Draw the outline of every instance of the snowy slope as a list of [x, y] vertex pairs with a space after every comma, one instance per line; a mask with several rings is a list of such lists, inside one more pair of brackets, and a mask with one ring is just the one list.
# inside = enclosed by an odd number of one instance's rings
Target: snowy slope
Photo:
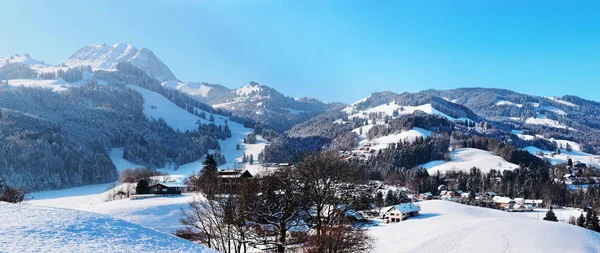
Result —
[[350, 113], [355, 112], [348, 117], [351, 118], [357, 117], [362, 118], [368, 118], [369, 113], [383, 113], [383, 115], [393, 116], [395, 111], [399, 112], [398, 113], [397, 117], [401, 116], [411, 114], [418, 110], [422, 111], [429, 114], [436, 114], [445, 117], [450, 120], [455, 120], [454, 118], [447, 115], [441, 112], [436, 109], [430, 104], [426, 104], [418, 106], [402, 106], [398, 105], [394, 102], [389, 103], [381, 105], [364, 110], [356, 112], [354, 109], [353, 105], [351, 105], [342, 110], [343, 112]]
[[[68, 87], [82, 86], [86, 83], [88, 79], [93, 77], [95, 74], [88, 72], [84, 72], [81, 80], [69, 83], [61, 78], [56, 80], [32, 79], [15, 79], [7, 80], [10, 87], [16, 87], [20, 86], [29, 87], [33, 87], [44, 88], [52, 90], [56, 92], [61, 92], [68, 89]], [[98, 85], [105, 85], [108, 83], [102, 80], [98, 80]]]
[[79, 211], [35, 206], [25, 204], [17, 205], [0, 202], [0, 216], [2, 220], [0, 227], [1, 234], [0, 239], [0, 252], [162, 252], [215, 252], [200, 245], [166, 234], [121, 220], [102, 215]]
[[[573, 253], [600, 252], [600, 233], [595, 232], [571, 225], [560, 223], [541, 221], [523, 215], [482, 208], [463, 205], [456, 203], [438, 200], [421, 202], [421, 215], [399, 223], [385, 224], [373, 228], [368, 232], [377, 239], [374, 252], [386, 253], [413, 252], [539, 252], [568, 252]], [[575, 243], [569, 243], [569, 238], [577, 238]]]
[[536, 156], [540, 151], [545, 155], [537, 157], [543, 158], [547, 158], [553, 165], [560, 164], [567, 164], [569, 157], [573, 161], [579, 161], [596, 167], [600, 167], [600, 157], [595, 155], [583, 152], [579, 150], [579, 146], [577, 145], [569, 144], [574, 148], [569, 152], [561, 148], [561, 154], [556, 154], [552, 156], [553, 151], [543, 150], [536, 147], [528, 146], [523, 149]]
[[430, 174], [434, 174], [438, 170], [442, 173], [451, 170], [460, 170], [468, 172], [471, 168], [475, 167], [479, 168], [483, 172], [488, 172], [492, 169], [499, 170], [511, 170], [519, 167], [518, 165], [507, 162], [502, 158], [490, 152], [482, 150], [470, 148], [463, 148], [452, 151], [451, 155], [451, 161], [447, 162], [443, 161], [432, 161], [421, 166], [427, 169]]
[[202, 83], [196, 82], [188, 82], [170, 81], [166, 81], [168, 82], [163, 82], [162, 85], [166, 87], [176, 89], [193, 96], [196, 96], [207, 97], [209, 92], [214, 88], [212, 87]]
[[50, 65], [43, 62], [30, 57], [20, 56], [13, 56], [11, 60], [11, 57], [1, 57], [0, 60], [0, 67], [4, 66], [7, 63], [18, 63], [22, 64], [29, 65], [31, 69], [36, 70], [42, 69], [50, 66]]
[[544, 115], [542, 114], [537, 114], [535, 118], [531, 117], [525, 120], [525, 123], [530, 124], [542, 125], [557, 128], [567, 129], [571, 130], [575, 130], [575, 129], [567, 127], [567, 126], [555, 120], [549, 119]]
[[144, 48], [138, 49], [131, 45], [122, 43], [112, 45], [98, 44], [89, 45], [80, 49], [67, 59], [64, 63], [68, 67], [83, 66], [90, 66], [94, 69], [116, 69], [118, 62], [129, 62], [160, 81], [176, 80], [176, 78], [169, 68], [149, 50]]
[[368, 144], [370, 145], [370, 149], [374, 149], [377, 150], [387, 148], [391, 144], [397, 143], [401, 141], [404, 142], [412, 142], [418, 138], [426, 138], [431, 136], [432, 132], [421, 128], [415, 127], [410, 130], [384, 136], [369, 140], [366, 138], [369, 130], [375, 125], [370, 124], [362, 127], [363, 134], [360, 136], [360, 128], [355, 129], [352, 131], [359, 135], [359, 143], [358, 148], [364, 147]]
[[[148, 117], [157, 119], [162, 117], [166, 123], [174, 129], [178, 129], [181, 131], [190, 131], [198, 129], [198, 123], [207, 124], [211, 122], [201, 118], [179, 107], [163, 96], [155, 92], [136, 86], [128, 85], [127, 87], [137, 91], [144, 97], [144, 107], [143, 112]], [[266, 143], [261, 136], [257, 136], [257, 144], [244, 144], [243, 140], [249, 133], [253, 132], [253, 129], [245, 128], [242, 124], [232, 121], [227, 117], [219, 115], [215, 115], [215, 125], [225, 125], [226, 119], [232, 134], [231, 138], [224, 140], [219, 140], [221, 151], [225, 156], [228, 163], [220, 167], [225, 168], [232, 168], [235, 161], [240, 162], [245, 152], [248, 155], [252, 154], [256, 158], [263, 149]], [[241, 147], [240, 151], [235, 147], [239, 144]], [[201, 112], [202, 110], [196, 108], [196, 111]], [[198, 161], [198, 169], [201, 167]], [[209, 113], [205, 112], [208, 118]]]

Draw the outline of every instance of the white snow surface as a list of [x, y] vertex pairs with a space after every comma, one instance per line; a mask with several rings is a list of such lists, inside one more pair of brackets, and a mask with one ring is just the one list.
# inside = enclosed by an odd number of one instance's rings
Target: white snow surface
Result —
[[504, 100], [498, 100], [495, 104], [495, 106], [499, 106], [506, 105], [515, 106], [519, 108], [521, 108], [523, 105]]
[[574, 142], [567, 141], [561, 140], [555, 140], [560, 144], [562, 143], [563, 147], [566, 147], [565, 143], [569, 142], [573, 150], [569, 152], [561, 148], [561, 154], [555, 154], [554, 156], [550, 155], [554, 152], [546, 150], [542, 150], [536, 147], [532, 146], [526, 147], [523, 149], [534, 155], [538, 155], [538, 152], [542, 152], [544, 155], [538, 157], [543, 158], [548, 158], [552, 165], [561, 164], [567, 164], [569, 157], [573, 162], [578, 161], [597, 167], [600, 167], [600, 157], [595, 155], [583, 152], [579, 150], [579, 146]]
[[208, 93], [213, 89], [209, 86], [202, 83], [196, 82], [181, 82], [174, 80], [171, 81], [167, 81], [162, 83], [163, 86], [170, 88], [176, 89], [193, 96], [198, 96], [207, 97]]
[[[424, 139], [431, 136], [432, 132], [428, 130], [416, 127], [410, 130], [398, 133], [380, 137], [371, 140], [367, 140], [366, 137], [369, 131], [374, 125], [370, 124], [362, 127], [363, 134], [359, 136], [359, 148], [363, 147], [367, 144], [371, 144], [371, 149], [377, 150], [387, 148], [391, 144], [397, 143], [401, 141], [406, 142], [412, 142], [418, 138], [422, 137]], [[356, 134], [360, 134], [360, 128], [358, 128], [353, 130]]]
[[0, 239], [0, 252], [216, 252], [201, 245], [128, 222], [103, 215], [80, 211], [46, 207], [34, 206], [26, 204], [11, 204], [0, 202], [0, 216], [2, 220], [0, 227], [1, 234]]
[[525, 120], [525, 123], [530, 124], [542, 125], [556, 128], [560, 128], [565, 129], [574, 130], [573, 128], [569, 128], [565, 125], [555, 120], [549, 119], [544, 115], [542, 114], [537, 114], [535, 118], [531, 117]]
[[488, 172], [492, 169], [499, 170], [512, 170], [519, 167], [518, 165], [508, 162], [502, 158], [490, 152], [478, 149], [470, 148], [463, 148], [452, 151], [451, 156], [451, 161], [448, 162], [444, 161], [432, 161], [421, 166], [428, 170], [429, 174], [434, 174], [438, 171], [443, 174], [447, 171], [455, 170], [456, 171], [468, 171], [472, 168], [475, 167], [479, 168], [482, 172]]
[[250, 84], [234, 91], [239, 96], [246, 96], [251, 95], [251, 94], [260, 92], [263, 89], [258, 85], [254, 85]]
[[23, 56], [13, 56], [13, 59], [10, 59], [10, 57], [6, 57], [0, 58], [0, 67], [4, 66], [7, 62], [10, 63], [19, 63], [27, 65], [29, 65], [31, 69], [36, 70], [42, 69], [51, 66], [48, 64], [44, 63], [41, 61], [31, 58]]
[[[399, 223], [381, 224], [370, 229], [369, 234], [377, 239], [374, 252], [382, 253], [419, 252], [563, 252], [577, 253], [600, 252], [600, 234], [583, 228], [567, 224], [543, 221], [525, 215], [484, 208], [469, 206], [447, 201], [435, 200], [433, 201], [419, 202], [421, 209], [420, 215]], [[569, 243], [566, 238], [577, 238], [577, 243]]]
[[568, 114], [564, 111], [554, 106], [543, 106], [542, 108], [545, 110], [552, 112], [559, 115], [566, 115]]
[[577, 107], [578, 105], [575, 104], [564, 100], [562, 100], [558, 97], [546, 97], [546, 98], [555, 102], [563, 104], [569, 106], [573, 107]]

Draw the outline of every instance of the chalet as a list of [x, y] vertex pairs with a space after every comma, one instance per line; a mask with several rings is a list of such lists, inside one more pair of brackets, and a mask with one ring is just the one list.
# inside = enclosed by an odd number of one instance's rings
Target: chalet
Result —
[[530, 204], [515, 204], [511, 210], [511, 211], [524, 212], [532, 212], [533, 210], [533, 206]]
[[540, 208], [543, 207], [543, 200], [541, 199], [526, 199], [525, 202], [525, 204], [529, 204], [536, 208]]
[[384, 214], [384, 220], [386, 223], [393, 222], [399, 222], [408, 218], [409, 217], [416, 216], [419, 214], [420, 208], [414, 204], [412, 203], [402, 203], [404, 204], [395, 205], [389, 208]]
[[186, 192], [187, 188], [188, 187], [184, 184], [179, 182], [161, 182], [151, 186], [151, 193], [153, 194], [157, 194], [164, 195], [162, 194], [175, 195], [179, 195], [183, 192]]
[[417, 196], [417, 199], [422, 200], [429, 200], [433, 199], [433, 196], [431, 192], [425, 192], [427, 193], [422, 193]]
[[497, 208], [499, 208], [505, 210], [511, 209], [514, 207], [515, 203], [515, 201], [508, 197], [505, 197], [497, 196], [493, 198], [493, 201]]
[[254, 177], [248, 170], [220, 170], [218, 172], [217, 179], [222, 186], [229, 186], [221, 188], [226, 192], [221, 193], [232, 193], [229, 191], [235, 191], [238, 185], [240, 185], [244, 180], [249, 179]]

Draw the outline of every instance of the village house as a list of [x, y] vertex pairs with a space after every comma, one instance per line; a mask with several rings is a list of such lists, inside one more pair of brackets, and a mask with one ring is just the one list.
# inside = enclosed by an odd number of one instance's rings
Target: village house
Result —
[[542, 208], [543, 206], [543, 200], [541, 199], [526, 199], [525, 202], [525, 204], [529, 204], [536, 208]]
[[497, 208], [505, 210], [512, 209], [515, 204], [515, 201], [508, 197], [505, 197], [497, 196], [493, 198], [493, 202]]
[[409, 217], [415, 216], [419, 214], [420, 208], [414, 204], [412, 203], [402, 203], [404, 204], [395, 205], [389, 208], [384, 214], [384, 221], [385, 223], [394, 222], [399, 222], [408, 218]]
[[152, 195], [153, 194], [160, 194], [177, 195], [181, 195], [182, 192], [186, 192], [188, 187], [184, 184], [180, 182], [160, 182], [150, 187]]

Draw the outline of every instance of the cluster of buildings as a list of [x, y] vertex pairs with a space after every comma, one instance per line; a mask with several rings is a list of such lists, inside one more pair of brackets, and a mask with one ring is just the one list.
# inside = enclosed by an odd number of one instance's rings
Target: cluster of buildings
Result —
[[[496, 195], [494, 192], [488, 192], [484, 194], [476, 194], [473, 199], [473, 200], [477, 202], [482, 206], [484, 206], [511, 212], [526, 212], [533, 211], [534, 208], [543, 208], [543, 199], [537, 199], [511, 198]], [[438, 199], [457, 202], [465, 202], [471, 198], [470, 194], [459, 190], [457, 191], [442, 190], [439, 196], [435, 196], [430, 193], [423, 193], [416, 196], [417, 199], [422, 200]]]

